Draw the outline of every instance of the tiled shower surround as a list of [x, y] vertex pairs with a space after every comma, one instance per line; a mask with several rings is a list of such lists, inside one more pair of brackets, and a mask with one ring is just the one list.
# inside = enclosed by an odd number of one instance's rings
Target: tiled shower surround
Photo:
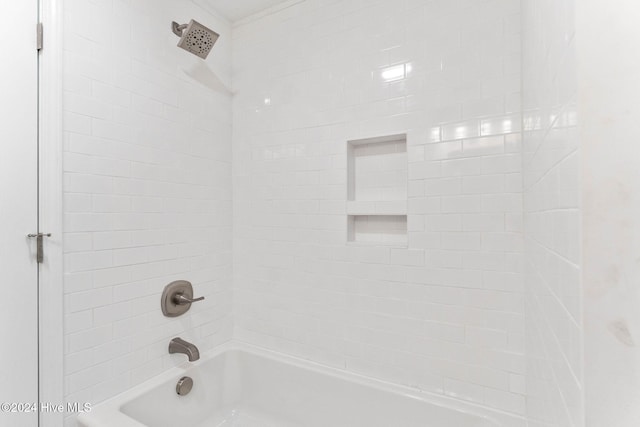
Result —
[[[568, 227], [578, 220], [577, 139], [574, 133], [573, 32], [560, 24], [572, 21], [572, 0], [294, 0], [232, 24], [200, 5], [206, 0], [64, 0], [65, 395], [68, 401], [98, 403], [185, 360], [166, 353], [169, 340], [177, 335], [193, 342], [203, 351], [235, 339], [355, 372], [481, 404], [530, 419], [531, 427], [580, 426], [581, 385], [578, 229]], [[194, 18], [222, 34], [206, 63], [178, 48], [168, 23]], [[159, 303], [163, 286], [176, 279], [192, 280], [196, 295], [207, 297], [179, 319], [163, 318]], [[524, 144], [521, 135], [523, 98], [526, 106]], [[521, 75], [523, 46], [527, 72]]]
[[[65, 395], [68, 402], [99, 402], [151, 377], [183, 360], [167, 355], [168, 340], [179, 335], [205, 350], [231, 338], [232, 223], [231, 188], [231, 95], [220, 91], [221, 82], [230, 82], [230, 26], [188, 1], [103, 1], [65, 0], [64, 146], [65, 289]], [[194, 15], [209, 23], [225, 36], [216, 47], [216, 54], [208, 63], [220, 80], [205, 74], [199, 59], [174, 46], [178, 39], [168, 30], [171, 20], [188, 21]], [[178, 279], [192, 280], [196, 294], [207, 298], [179, 320], [162, 317], [159, 297], [165, 284]], [[66, 419], [67, 425], [76, 425], [72, 415]]]
[[[234, 137], [234, 335], [237, 339], [353, 371], [487, 405], [517, 414], [525, 414], [525, 388], [521, 157], [520, 124], [520, 2], [516, 0], [484, 1], [332, 1], [308, 0], [275, 13], [236, 25], [233, 35]], [[379, 245], [348, 241], [348, 141], [399, 134], [407, 134], [407, 238], [404, 244]]]

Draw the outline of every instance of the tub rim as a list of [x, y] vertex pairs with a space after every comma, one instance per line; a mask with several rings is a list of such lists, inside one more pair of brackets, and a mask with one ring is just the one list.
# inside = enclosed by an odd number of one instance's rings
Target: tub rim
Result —
[[525, 427], [524, 417], [504, 411], [487, 407], [481, 404], [456, 398], [451, 396], [400, 384], [317, 362], [244, 342], [235, 340], [220, 345], [203, 353], [203, 357], [194, 362], [184, 362], [165, 371], [104, 401], [92, 406], [91, 411], [78, 414], [77, 421], [81, 427], [111, 427], [115, 425], [122, 427], [149, 427], [122, 412], [122, 407], [126, 404], [165, 383], [173, 377], [178, 378], [189, 374], [189, 372], [227, 352], [241, 352], [283, 363], [324, 375], [352, 382], [381, 391], [390, 392], [407, 398], [442, 407], [479, 418], [493, 423], [497, 427], [512, 426], [514, 421]]

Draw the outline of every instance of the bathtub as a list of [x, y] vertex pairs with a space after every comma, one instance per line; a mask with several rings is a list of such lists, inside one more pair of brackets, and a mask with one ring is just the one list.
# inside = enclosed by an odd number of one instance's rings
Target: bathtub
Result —
[[[78, 416], [79, 426], [86, 427], [314, 427], [517, 427], [526, 425], [522, 420], [504, 413], [491, 411], [453, 399], [387, 383], [292, 357], [242, 344], [229, 344], [209, 353], [195, 363], [186, 363], [94, 407], [92, 411]], [[192, 392], [185, 396], [176, 395], [176, 384], [182, 376], [190, 376], [194, 382]]]

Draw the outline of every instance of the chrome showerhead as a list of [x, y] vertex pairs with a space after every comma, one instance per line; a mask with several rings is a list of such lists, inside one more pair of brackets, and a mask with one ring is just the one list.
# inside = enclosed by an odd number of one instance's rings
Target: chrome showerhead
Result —
[[201, 24], [194, 20], [190, 20], [189, 24], [179, 24], [174, 21], [171, 26], [173, 33], [180, 37], [180, 39], [177, 46], [205, 60], [209, 53], [219, 37], [219, 34]]

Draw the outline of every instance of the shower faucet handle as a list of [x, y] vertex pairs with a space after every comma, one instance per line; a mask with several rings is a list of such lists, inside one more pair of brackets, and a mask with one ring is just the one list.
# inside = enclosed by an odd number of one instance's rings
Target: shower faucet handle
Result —
[[176, 294], [174, 298], [174, 302], [179, 305], [189, 304], [200, 301], [204, 300], [205, 298], [204, 296], [197, 298], [191, 298], [184, 296], [181, 292], [180, 294]]
[[192, 303], [204, 300], [204, 297], [194, 298], [193, 288], [190, 282], [183, 280], [177, 280], [165, 286], [161, 298], [161, 306], [163, 315], [167, 317], [177, 317], [187, 312], [191, 308]]

